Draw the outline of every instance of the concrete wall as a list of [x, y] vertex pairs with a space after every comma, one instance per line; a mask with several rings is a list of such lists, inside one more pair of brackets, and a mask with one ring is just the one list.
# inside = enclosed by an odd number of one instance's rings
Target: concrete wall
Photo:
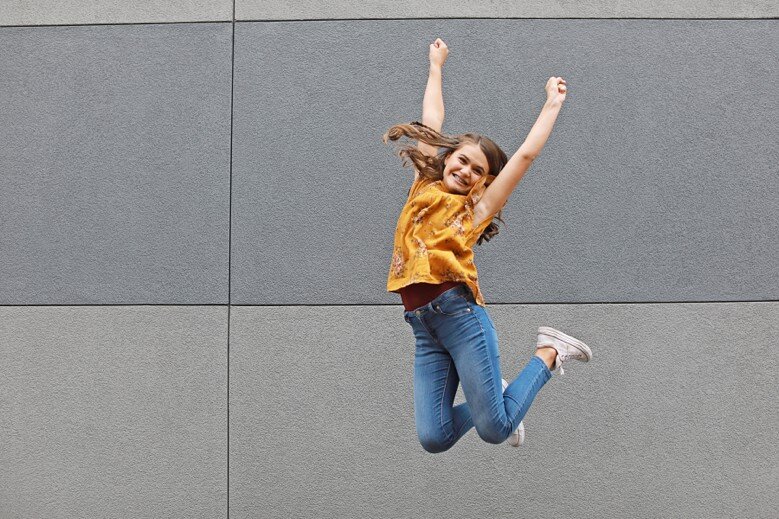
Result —
[[[779, 159], [776, 2], [498, 2], [319, 2], [198, 1], [0, 3], [0, 462], [0, 518], [53, 517], [772, 517], [779, 506], [777, 371], [779, 367]], [[513, 154], [539, 114], [548, 76], [566, 77], [570, 92], [545, 149], [504, 209], [501, 234], [476, 251], [481, 283], [501, 341], [502, 371], [512, 378], [530, 358], [538, 325], [552, 325], [587, 341], [596, 356], [590, 365], [574, 365], [544, 388], [526, 417], [527, 441], [520, 449], [485, 444], [472, 432], [446, 454], [427, 455], [417, 443], [413, 422], [413, 338], [396, 295], [384, 292], [394, 226], [413, 176], [379, 139], [390, 125], [419, 118], [426, 77], [428, 44], [440, 35], [452, 49], [444, 73], [447, 132], [483, 132]]]

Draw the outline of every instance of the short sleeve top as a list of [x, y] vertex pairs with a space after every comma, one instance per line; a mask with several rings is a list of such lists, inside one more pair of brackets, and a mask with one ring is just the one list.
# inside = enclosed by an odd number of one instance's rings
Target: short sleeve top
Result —
[[462, 281], [468, 285], [478, 305], [487, 306], [478, 286], [478, 276], [474, 259], [473, 246], [493, 219], [493, 214], [474, 228], [474, 208], [486, 189], [496, 177], [487, 173], [474, 184], [467, 195], [447, 192], [441, 180], [432, 180], [421, 176], [413, 183], [406, 202], [398, 219], [394, 237], [393, 252], [387, 283], [387, 291], [396, 292], [408, 285], [416, 283], [440, 284], [449, 281]]

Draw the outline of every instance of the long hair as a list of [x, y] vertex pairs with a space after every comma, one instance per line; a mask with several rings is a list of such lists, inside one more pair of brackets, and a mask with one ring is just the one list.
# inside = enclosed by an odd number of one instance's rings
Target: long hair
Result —
[[[383, 135], [382, 139], [385, 144], [390, 140], [395, 141], [404, 136], [442, 149], [437, 155], [431, 156], [422, 152], [414, 145], [397, 146], [396, 153], [403, 159], [402, 164], [405, 168], [411, 165], [419, 172], [420, 176], [433, 180], [442, 180], [445, 162], [451, 154], [465, 144], [471, 144], [478, 145], [486, 157], [488, 162], [489, 171], [485, 173], [497, 176], [508, 161], [507, 156], [500, 147], [487, 137], [474, 133], [466, 133], [452, 136], [441, 133], [417, 121], [406, 124], [398, 124], [393, 126]], [[477, 241], [477, 245], [481, 245], [483, 241], [488, 241], [500, 232], [497, 224], [493, 221], [485, 229]], [[501, 217], [502, 209], [495, 214], [495, 218], [505, 225]]]

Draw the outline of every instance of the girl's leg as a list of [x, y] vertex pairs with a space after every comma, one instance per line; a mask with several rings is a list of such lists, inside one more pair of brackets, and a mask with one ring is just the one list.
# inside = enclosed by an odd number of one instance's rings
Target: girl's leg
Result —
[[[497, 333], [486, 310], [471, 300], [467, 301], [471, 310], [454, 316], [441, 314], [437, 330], [442, 340], [454, 361], [471, 414], [472, 421], [480, 437], [490, 443], [502, 443], [515, 430], [528, 410], [536, 394], [551, 377], [551, 373], [543, 360], [534, 356], [513, 382], [502, 392]], [[449, 309], [450, 314], [457, 313], [456, 306]]]
[[419, 440], [425, 450], [432, 453], [442, 452], [452, 447], [473, 425], [468, 404], [452, 405], [459, 382], [459, 377], [452, 357], [430, 334], [419, 320], [412, 324], [416, 338], [414, 380], [415, 421]]
[[504, 393], [504, 402], [507, 414], [512, 424], [519, 424], [527, 412], [536, 395], [541, 388], [551, 377], [551, 373], [545, 362], [539, 357], [534, 355], [523, 369], [514, 380], [509, 384]]

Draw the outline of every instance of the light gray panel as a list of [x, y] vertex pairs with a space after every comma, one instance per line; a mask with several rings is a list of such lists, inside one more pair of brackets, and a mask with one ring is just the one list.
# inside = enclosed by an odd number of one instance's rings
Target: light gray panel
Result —
[[193, 24], [185, 25], [0, 28], [0, 135], [0, 168], [3, 178], [0, 194], [0, 304], [165, 303], [227, 303], [231, 65], [231, 24]]
[[236, 0], [236, 19], [245, 20], [361, 18], [533, 18], [539, 17], [588, 18], [753, 18], [779, 16], [779, 4], [770, 0], [711, 1], [699, 0], [679, 2], [675, 0], [663, 0], [648, 2], [637, 0], [615, 2], [611, 0], [592, 0], [585, 2], [574, 0], [557, 0], [553, 2], [536, 1], [526, 2], [475, 0], [428, 0], [423, 2], [408, 0], [389, 2], [381, 0], [341, 0], [334, 3], [309, 0], [297, 0], [282, 2], [266, 0]]
[[118, 307], [0, 307], [0, 517], [95, 518], [226, 517], [227, 501], [227, 307]]
[[482, 442], [473, 430], [448, 452], [428, 455], [417, 442], [413, 414], [413, 334], [399, 307], [232, 307], [230, 361], [230, 513], [236, 517], [450, 517], [625, 518], [630, 517], [769, 518], [779, 506], [777, 385], [779, 320], [779, 303], [701, 303], [697, 304], [591, 305], [496, 305], [489, 308], [499, 336], [503, 376], [511, 380], [531, 357], [538, 325], [554, 326], [583, 340], [593, 349], [593, 360], [586, 364], [570, 361], [564, 376], [554, 376], [542, 389], [525, 418], [526, 442], [520, 449]]
[[428, 65], [427, 46], [438, 35], [451, 46], [444, 74], [447, 132], [479, 131], [491, 137], [510, 155], [516, 151], [537, 118], [545, 99], [544, 86], [550, 75], [566, 77], [570, 92], [546, 146], [505, 207], [500, 235], [476, 250], [482, 287], [488, 302], [685, 301], [759, 300], [779, 298], [779, 195], [777, 109], [777, 21], [727, 21], [455, 20], [449, 21], [359, 21], [304, 23], [238, 23], [236, 29], [232, 294], [234, 303], [396, 303], [398, 296], [385, 293], [394, 228], [413, 176], [380, 138], [392, 124], [420, 119]]
[[233, 0], [176, 0], [172, 1], [150, 0], [134, 0], [130, 2], [119, 0], [101, 0], [97, 1], [75, 0], [48, 0], [42, 1], [22, 0], [0, 2], [0, 25], [43, 25], [72, 24], [135, 23], [207, 21], [221, 21], [232, 20]]

